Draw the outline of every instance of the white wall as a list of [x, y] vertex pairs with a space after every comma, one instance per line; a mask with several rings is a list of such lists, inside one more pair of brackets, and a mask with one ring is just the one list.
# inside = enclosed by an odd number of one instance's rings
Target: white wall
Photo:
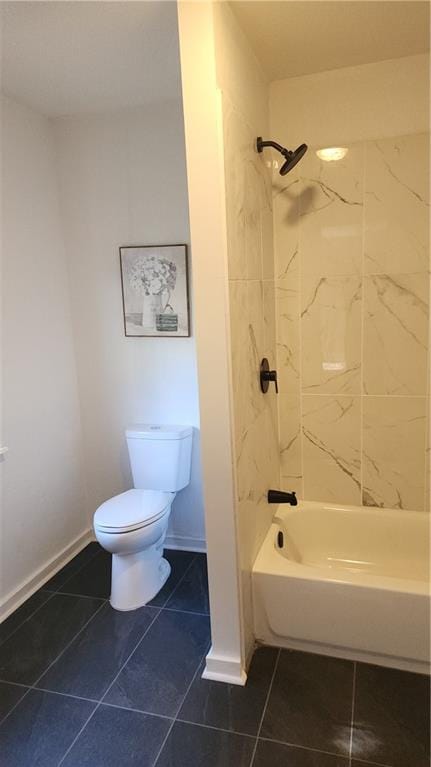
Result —
[[229, 5], [225, 3], [214, 3], [217, 80], [222, 92], [224, 140], [225, 198], [227, 228], [229, 292], [230, 296], [230, 333], [235, 437], [234, 444], [236, 487], [236, 516], [243, 601], [243, 615], [246, 656], [250, 657], [254, 647], [254, 638], [251, 575], [255, 558], [272, 520], [273, 510], [267, 501], [268, 488], [278, 488], [280, 482], [277, 398], [274, 386], [263, 396], [259, 382], [260, 361], [266, 357], [274, 367], [276, 359], [274, 266], [271, 173], [267, 166], [268, 156], [256, 152], [256, 136], [269, 136], [268, 84], [259, 64]]
[[81, 460], [82, 442], [66, 267], [58, 204], [53, 137], [49, 123], [45, 118], [5, 97], [2, 101], [2, 321], [3, 421], [2, 440], [10, 449], [0, 468], [2, 475], [1, 585], [0, 602], [6, 599], [88, 528]]
[[195, 281], [199, 288], [193, 296], [196, 324], [202, 433], [202, 451], [212, 632], [212, 647], [207, 658], [205, 675], [243, 684], [245, 659], [241, 614], [241, 592], [237, 551], [237, 534], [234, 509], [233, 457], [231, 403], [232, 395], [227, 278], [227, 252], [224, 195], [223, 144], [221, 101], [217, 88], [215, 64], [213, 3], [209, 2], [180, 2], [178, 7], [190, 215], [190, 221]]
[[[279, 479], [276, 404], [272, 396], [264, 399], [257, 384], [261, 356], [275, 357], [273, 261], [270, 180], [265, 164], [255, 153], [255, 137], [268, 129], [268, 87], [254, 55], [227, 3], [183, 2], [179, 4], [179, 22], [185, 120], [191, 230], [199, 292], [196, 296], [200, 396], [203, 428], [203, 462], [206, 491], [206, 511], [213, 645], [207, 659], [205, 676], [242, 683], [254, 643], [250, 577], [255, 553], [271, 521], [265, 494], [271, 484]], [[253, 346], [250, 342], [255, 333], [258, 342]]]
[[132, 486], [124, 432], [127, 424], [137, 422], [183, 423], [195, 426], [191, 485], [181, 492], [174, 502], [169, 531], [172, 540], [187, 547], [205, 545], [199, 442], [199, 412], [194, 338], [128, 338], [124, 336], [118, 247], [122, 245], [189, 243], [188, 210], [182, 105], [174, 101], [103, 115], [55, 120], [62, 215], [69, 272], [74, 333], [84, 437], [84, 450], [90, 514], [106, 499]]
[[429, 131], [429, 55], [423, 54], [415, 56], [338, 69], [300, 77], [290, 78], [273, 82], [270, 87], [270, 109], [271, 133], [274, 139], [287, 146], [292, 147], [304, 142], [312, 146], [333, 146], [343, 142], [349, 143], [386, 136], [403, 135]]

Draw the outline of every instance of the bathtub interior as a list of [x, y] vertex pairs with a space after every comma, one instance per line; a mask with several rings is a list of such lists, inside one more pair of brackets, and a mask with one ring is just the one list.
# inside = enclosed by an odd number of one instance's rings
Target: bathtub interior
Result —
[[289, 561], [308, 566], [352, 573], [358, 573], [403, 579], [429, 582], [430, 526], [429, 515], [419, 512], [403, 512], [398, 510], [327, 506], [312, 502], [300, 504], [297, 509], [287, 510], [280, 507], [274, 518], [274, 547]]

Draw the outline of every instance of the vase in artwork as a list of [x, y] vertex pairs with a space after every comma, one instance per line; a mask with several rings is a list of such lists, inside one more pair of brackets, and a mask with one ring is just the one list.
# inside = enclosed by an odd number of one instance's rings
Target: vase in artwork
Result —
[[142, 319], [142, 327], [150, 329], [155, 329], [156, 323], [156, 315], [161, 313], [162, 309], [162, 299], [161, 294], [151, 294], [149, 295], [145, 295], [143, 300]]

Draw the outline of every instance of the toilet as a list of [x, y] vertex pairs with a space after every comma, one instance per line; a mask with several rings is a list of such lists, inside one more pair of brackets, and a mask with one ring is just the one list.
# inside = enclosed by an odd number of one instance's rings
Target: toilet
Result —
[[96, 539], [104, 549], [112, 553], [111, 604], [114, 609], [124, 611], [136, 609], [146, 604], [160, 591], [170, 574], [170, 564], [163, 557], [163, 549], [172, 503], [177, 493], [190, 483], [192, 436], [192, 427], [145, 424], [139, 424], [126, 429], [126, 438], [133, 480], [134, 488], [111, 498], [100, 506], [95, 513], [93, 522]]

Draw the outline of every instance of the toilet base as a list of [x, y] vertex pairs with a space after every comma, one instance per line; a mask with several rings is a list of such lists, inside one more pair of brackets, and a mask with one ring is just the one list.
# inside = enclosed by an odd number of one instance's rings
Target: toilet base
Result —
[[118, 554], [112, 554], [112, 570], [110, 603], [113, 608], [120, 611], [127, 611], [137, 609], [145, 605], [152, 600], [161, 589], [170, 575], [171, 567], [168, 561], [162, 557], [163, 549], [160, 543], [140, 552], [122, 555]]

